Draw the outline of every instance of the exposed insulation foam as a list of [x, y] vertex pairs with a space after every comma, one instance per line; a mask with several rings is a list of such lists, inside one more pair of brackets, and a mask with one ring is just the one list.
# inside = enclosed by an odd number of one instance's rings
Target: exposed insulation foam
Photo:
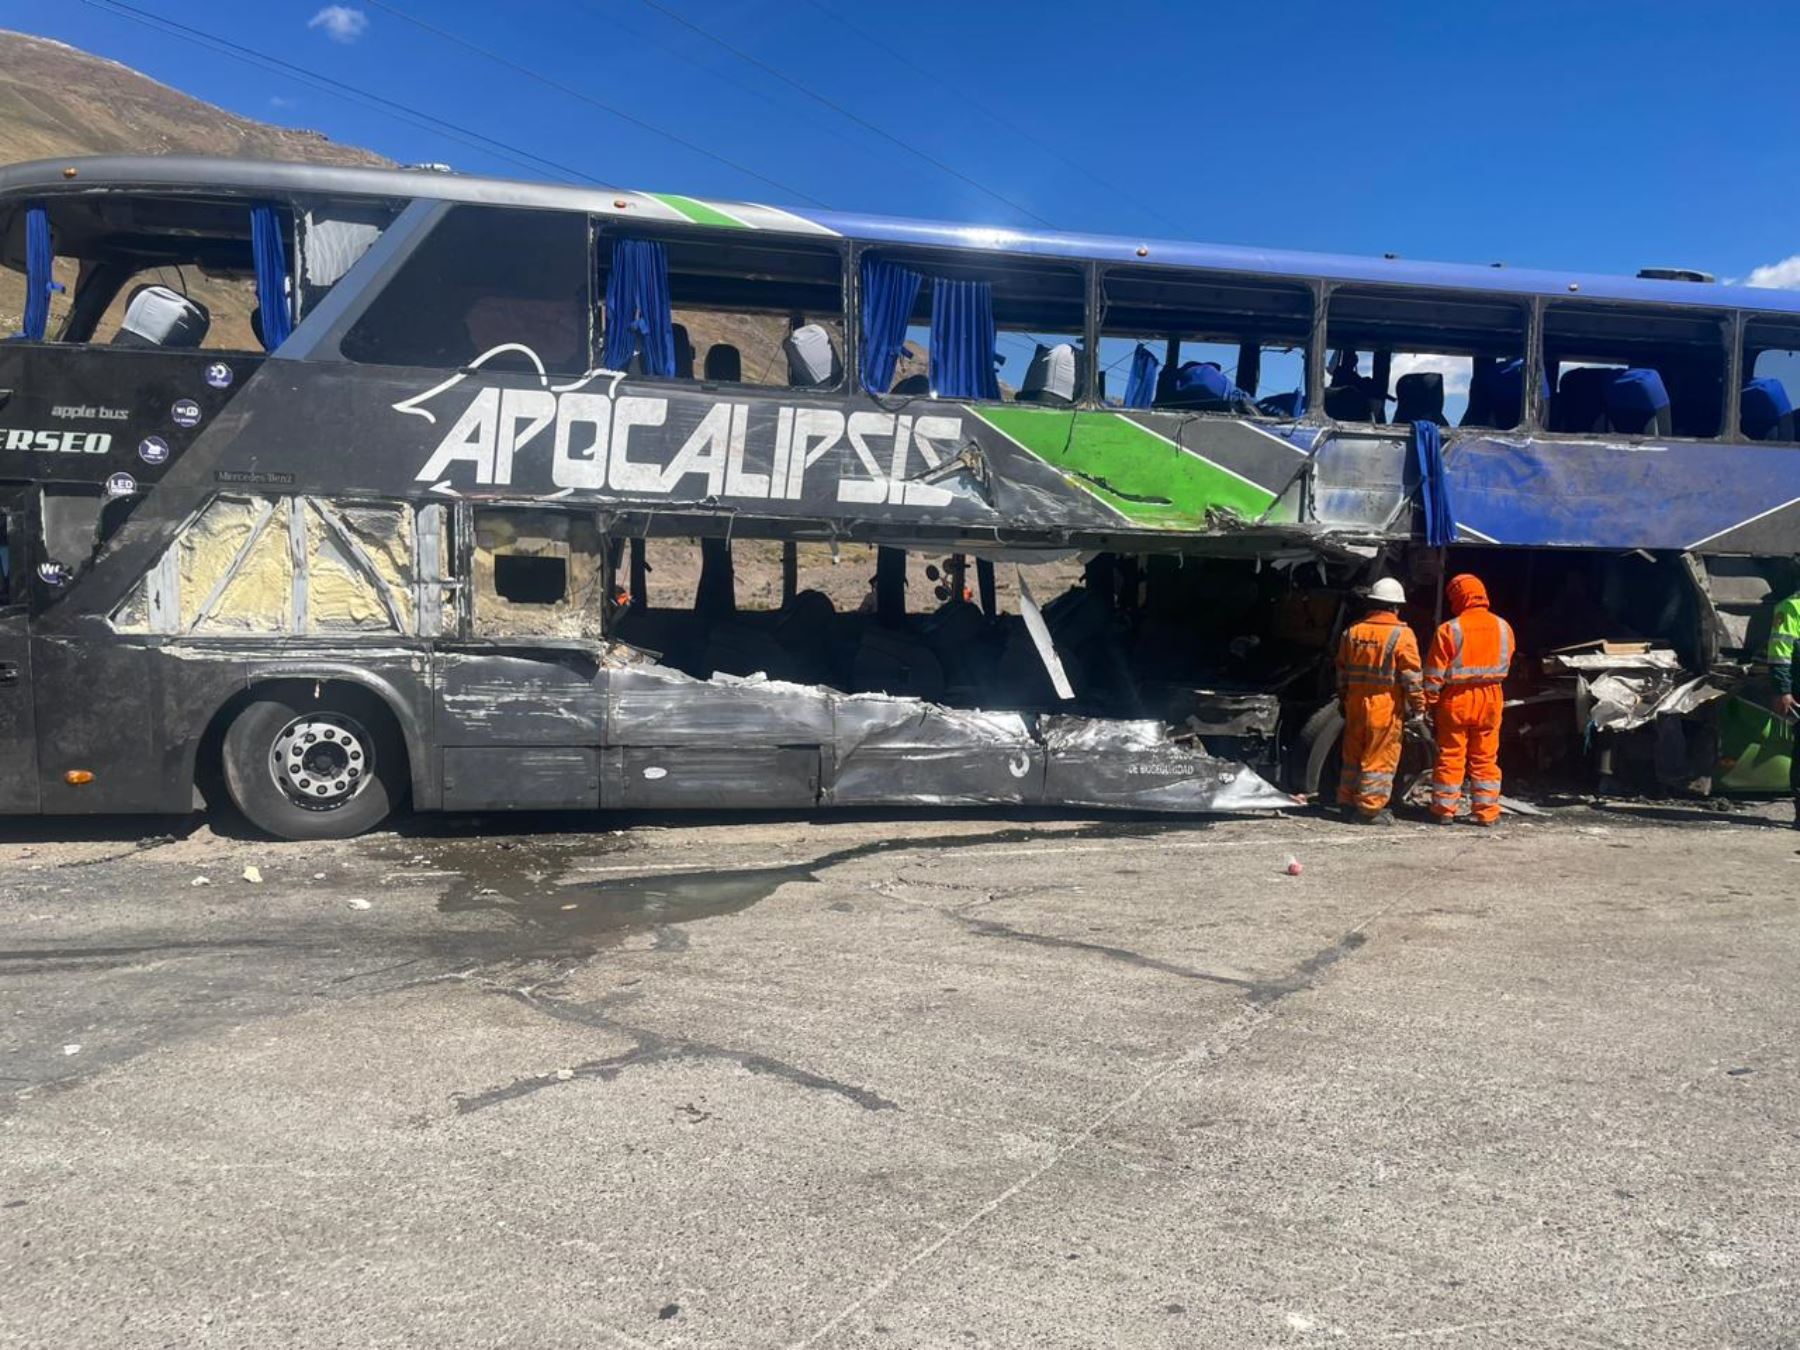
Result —
[[286, 525], [286, 506], [284, 502], [258, 537], [210, 613], [192, 631], [204, 633], [287, 633], [292, 627], [293, 568]]
[[265, 512], [265, 504], [255, 500], [221, 498], [212, 503], [188, 528], [177, 543], [181, 631], [191, 629], [212, 592], [250, 538], [259, 516]]

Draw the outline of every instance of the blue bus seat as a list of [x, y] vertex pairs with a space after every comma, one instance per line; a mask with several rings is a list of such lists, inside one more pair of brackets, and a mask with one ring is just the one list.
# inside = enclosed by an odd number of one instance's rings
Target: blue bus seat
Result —
[[1605, 387], [1605, 404], [1608, 427], [1612, 432], [1629, 435], [1667, 436], [1672, 434], [1670, 399], [1661, 375], [1652, 368], [1631, 368], [1615, 374]]
[[1742, 389], [1740, 404], [1740, 430], [1750, 440], [1792, 442], [1795, 438], [1795, 421], [1793, 409], [1784, 385], [1779, 379], [1765, 377], [1750, 380]]

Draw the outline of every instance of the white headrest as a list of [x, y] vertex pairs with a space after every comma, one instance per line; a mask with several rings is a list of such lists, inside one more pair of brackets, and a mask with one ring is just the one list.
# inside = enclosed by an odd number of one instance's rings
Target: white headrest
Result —
[[828, 331], [824, 326], [814, 323], [797, 328], [784, 340], [783, 346], [788, 358], [790, 387], [821, 387], [835, 384], [841, 375], [841, 368]]
[[210, 317], [203, 307], [161, 284], [138, 288], [129, 301], [120, 330], [154, 346], [183, 349], [198, 348], [210, 327]]
[[1024, 378], [1021, 393], [1047, 396], [1059, 402], [1071, 403], [1075, 400], [1077, 367], [1074, 345], [1063, 343], [1048, 347], [1039, 344]]

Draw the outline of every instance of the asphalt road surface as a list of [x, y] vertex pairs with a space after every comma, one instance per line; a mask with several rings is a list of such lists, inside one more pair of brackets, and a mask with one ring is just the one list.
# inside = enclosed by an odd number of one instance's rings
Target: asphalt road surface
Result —
[[1800, 1345], [1800, 839], [1765, 814], [1577, 810], [1488, 832], [1417, 824], [1381, 831], [1304, 818], [1192, 822], [920, 816], [634, 822], [620, 830], [554, 818], [422, 821], [348, 845], [275, 844], [167, 822], [24, 823], [0, 837], [0, 1346], [1246, 1347], [1311, 1345], [1768, 1347]]

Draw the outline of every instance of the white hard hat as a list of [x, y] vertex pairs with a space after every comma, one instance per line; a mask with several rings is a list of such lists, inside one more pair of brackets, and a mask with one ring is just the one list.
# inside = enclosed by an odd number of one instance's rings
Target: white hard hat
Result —
[[1368, 590], [1367, 595], [1372, 600], [1401, 605], [1406, 600], [1404, 589], [1399, 581], [1390, 577], [1383, 577], [1375, 582]]

